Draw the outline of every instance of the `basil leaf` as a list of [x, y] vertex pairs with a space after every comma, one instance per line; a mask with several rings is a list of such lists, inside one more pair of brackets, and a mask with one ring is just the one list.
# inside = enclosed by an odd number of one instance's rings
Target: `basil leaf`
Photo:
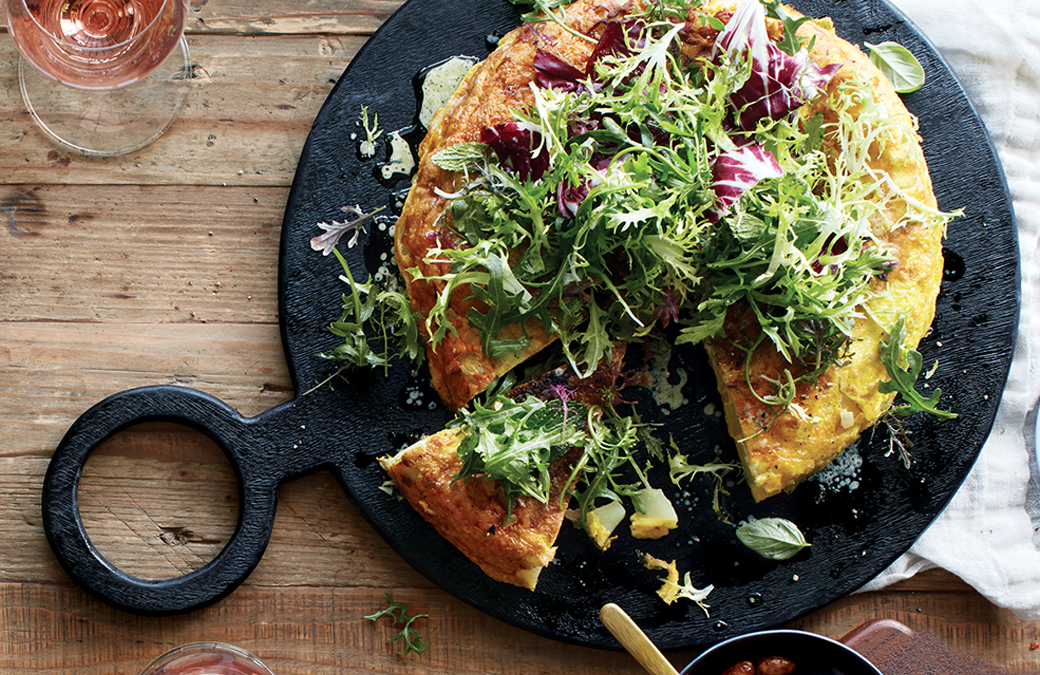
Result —
[[736, 536], [744, 545], [764, 558], [775, 560], [785, 560], [791, 558], [804, 548], [810, 546], [796, 525], [788, 520], [780, 518], [763, 518], [741, 524], [736, 530]]
[[876, 45], [865, 43], [869, 49], [871, 62], [883, 72], [898, 93], [908, 93], [919, 90], [925, 83], [925, 76], [924, 69], [914, 55], [908, 49], [897, 43], [889, 41]]

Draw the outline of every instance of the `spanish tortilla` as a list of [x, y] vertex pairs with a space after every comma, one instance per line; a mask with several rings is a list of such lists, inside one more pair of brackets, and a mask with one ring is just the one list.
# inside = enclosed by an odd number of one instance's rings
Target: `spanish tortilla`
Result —
[[[416, 386], [409, 367], [394, 367], [387, 379], [364, 379], [309, 395], [319, 413], [306, 426], [327, 447], [340, 446], [339, 457], [328, 463], [362, 516], [412, 566], [449, 593], [498, 619], [538, 634], [583, 646], [619, 648], [595, 617], [602, 603], [619, 599], [656, 643], [667, 649], [691, 649], [752, 630], [788, 622], [858, 588], [904, 551], [942, 508], [967, 473], [991, 427], [1011, 358], [1017, 313], [1017, 253], [1011, 202], [986, 132], [950, 70], [904, 15], [884, 2], [855, 5], [814, 0], [795, 4], [809, 15], [833, 15], [840, 34], [901, 42], [918, 56], [929, 74], [929, 84], [905, 100], [918, 117], [940, 204], [965, 206], [966, 214], [950, 232], [943, 290], [933, 331], [920, 348], [927, 362], [941, 358], [933, 380], [965, 414], [950, 424], [912, 417], [908, 426], [916, 439], [913, 465], [905, 469], [881, 437], [865, 437], [857, 454], [863, 464], [854, 476], [861, 488], [826, 489], [815, 481], [768, 501], [768, 513], [796, 520], [813, 543], [811, 554], [780, 566], [764, 564], [731, 543], [732, 528], [717, 523], [713, 514], [682, 509], [682, 536], [647, 546], [658, 557], [682, 556], [714, 578], [711, 621], [698, 610], [662, 609], [654, 584], [644, 589], [628, 560], [633, 551], [620, 542], [605, 556], [586, 551], [585, 535], [562, 531], [557, 557], [565, 561], [542, 575], [536, 593], [498, 583], [481, 573], [429, 527], [411, 507], [377, 489], [386, 476], [375, 460], [393, 443], [441, 429], [450, 416], [446, 410], [408, 404], [401, 393]], [[468, 0], [447, 3], [413, 0], [399, 11], [353, 60], [319, 115], [303, 152], [286, 213], [281, 262], [282, 325], [292, 380], [302, 392], [328, 376], [327, 366], [313, 356], [337, 343], [322, 327], [339, 311], [339, 263], [317, 259], [308, 246], [317, 222], [338, 216], [343, 202], [374, 206], [392, 202], [403, 184], [385, 184], [370, 163], [355, 158], [354, 121], [362, 104], [378, 110], [384, 128], [408, 128], [415, 112], [412, 84], [405, 76], [455, 54], [481, 55], [488, 35], [501, 35], [517, 24], [520, 10], [506, 3]], [[714, 446], [732, 443], [707, 407], [718, 404], [714, 381], [699, 349], [677, 350], [672, 365], [690, 375], [682, 390], [690, 404], [669, 416], [653, 416], [653, 403], [640, 409], [644, 419], [655, 419], [696, 458], [711, 459]], [[375, 271], [382, 248], [378, 235], [345, 254], [356, 274]], [[735, 491], [732, 506], [745, 513], [766, 513]]]
[[[828, 464], [888, 410], [896, 395], [879, 392], [878, 383], [890, 378], [879, 356], [879, 346], [900, 316], [908, 323], [904, 348], [914, 349], [932, 322], [942, 269], [941, 239], [945, 232], [945, 220], [916, 221], [910, 213], [913, 209], [935, 210], [936, 203], [914, 121], [885, 77], [859, 49], [837, 36], [828, 18], [802, 23], [799, 36], [813, 45], [808, 57], [818, 66], [842, 65], [823, 91], [797, 112], [804, 121], [820, 112], [825, 123], [834, 123], [837, 115], [830, 107], [844, 85], [864, 77], [886, 126], [868, 151], [870, 170], [890, 175], [893, 185], [877, 187], [877, 198], [886, 204], [871, 223], [873, 241], [896, 260], [886, 277], [876, 280], [855, 321], [846, 355], [819, 376], [800, 381], [812, 368], [800, 362], [793, 364], [768, 341], [756, 343], [761, 332], [754, 314], [745, 304], [732, 307], [723, 333], [704, 343], [714, 367], [730, 431], [736, 442], [752, 494], [757, 501], [790, 489]], [[523, 26], [507, 34], [487, 60], [473, 67], [446, 106], [434, 116], [431, 129], [419, 149], [419, 168], [395, 231], [397, 258], [414, 309], [426, 318], [446, 285], [436, 277], [447, 271], [449, 263], [430, 263], [428, 257], [434, 249], [466, 246], [452, 227], [448, 195], [458, 191], [459, 173], [444, 170], [432, 159], [437, 152], [456, 144], [481, 140], [481, 130], [512, 120], [515, 110], [532, 108], [537, 50], [551, 46], [553, 54], [583, 71], [595, 45], [572, 34], [555, 22]], [[494, 380], [553, 341], [539, 321], [507, 327], [511, 335], [530, 334], [532, 343], [521, 352], [497, 359], [484, 354], [479, 334], [466, 318], [477, 302], [465, 286], [451, 295], [450, 330], [436, 345], [432, 340], [427, 349], [433, 386], [452, 409], [459, 409]], [[566, 22], [575, 32], [595, 34], [605, 22], [619, 20], [642, 6], [632, 0], [581, 0], [566, 6]], [[691, 36], [682, 47], [691, 59], [710, 47], [716, 31], [699, 20], [688, 20]], [[793, 405], [784, 409], [767, 400], [780, 381], [793, 372], [798, 385]], [[701, 10], [725, 20], [731, 16], [736, 2], [713, 2]], [[768, 24], [775, 40], [783, 31], [776, 20]], [[834, 156], [843, 151], [832, 138], [826, 151]]]

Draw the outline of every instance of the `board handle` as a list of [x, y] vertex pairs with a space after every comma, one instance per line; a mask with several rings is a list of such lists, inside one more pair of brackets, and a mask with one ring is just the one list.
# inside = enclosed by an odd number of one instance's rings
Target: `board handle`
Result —
[[[221, 400], [192, 388], [163, 385], [133, 389], [116, 394], [91, 407], [71, 426], [52, 457], [45, 478], [42, 495], [43, 524], [50, 545], [63, 568], [77, 584], [106, 603], [133, 614], [166, 615], [188, 612], [216, 602], [234, 590], [253, 571], [265, 551], [274, 523], [278, 485], [285, 477], [264, 460], [262, 428], [269, 425], [245, 418]], [[79, 510], [77, 492], [84, 465], [92, 451], [119, 431], [148, 421], [165, 421], [183, 424], [207, 435], [224, 451], [237, 477], [240, 504], [237, 528], [221, 552], [205, 566], [179, 577], [161, 580], [144, 580], [125, 573], [106, 559], [89, 540]], [[286, 416], [276, 409], [266, 413], [264, 422]]]

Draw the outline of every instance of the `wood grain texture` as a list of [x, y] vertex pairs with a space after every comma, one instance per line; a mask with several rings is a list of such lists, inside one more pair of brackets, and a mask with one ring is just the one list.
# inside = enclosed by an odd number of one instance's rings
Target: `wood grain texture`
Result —
[[[47, 142], [22, 108], [16, 80], [16, 54], [8, 34], [0, 35], [0, 673], [133, 674], [164, 650], [191, 640], [222, 639], [264, 657], [279, 675], [348, 673], [637, 674], [642, 670], [630, 657], [555, 643], [495, 621], [441, 591], [403, 562], [365, 523], [329, 474], [312, 475], [282, 486], [273, 538], [260, 565], [243, 587], [218, 604], [190, 615], [157, 619], [132, 616], [106, 607], [70, 583], [47, 546], [40, 524], [40, 488], [50, 455], [71, 423], [87, 408], [112, 393], [138, 386], [169, 383], [190, 385], [217, 396], [247, 415], [256, 415], [294, 396], [281, 345], [276, 291], [279, 234], [286, 195], [311, 123], [339, 75], [371, 34], [401, 4], [397, 1], [196, 0], [188, 30], [196, 83], [182, 115], [162, 140], [131, 156], [98, 160], [71, 155]], [[196, 568], [216, 554], [233, 529], [236, 486], [220, 450], [204, 437], [175, 425], [149, 424], [118, 434], [87, 465], [80, 494], [85, 523], [96, 545], [124, 570], [144, 577], [164, 578]], [[852, 595], [792, 624], [836, 638], [871, 617], [890, 617], [1019, 674], [1040, 671], [1040, 624], [1019, 621], [946, 572], [931, 571], [880, 593]], [[429, 618], [418, 625], [431, 646], [422, 656], [397, 656], [390, 626], [362, 618], [382, 606], [387, 592]], [[692, 653], [667, 654], [680, 668]]]

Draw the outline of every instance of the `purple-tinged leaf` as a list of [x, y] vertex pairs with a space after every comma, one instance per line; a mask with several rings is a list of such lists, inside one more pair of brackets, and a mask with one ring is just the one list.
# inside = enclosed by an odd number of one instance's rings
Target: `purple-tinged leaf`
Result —
[[716, 50], [726, 51], [734, 60], [751, 58], [751, 73], [746, 83], [731, 95], [730, 101], [738, 113], [739, 126], [745, 131], [753, 131], [761, 119], [780, 120], [820, 93], [841, 66], [834, 63], [821, 68], [811, 61], [804, 48], [792, 56], [784, 52], [769, 39], [765, 21], [765, 12], [759, 0], [742, 0], [716, 42]]
[[595, 77], [595, 65], [604, 57], [617, 55], [623, 57], [629, 56], [634, 53], [630, 45], [637, 50], [642, 48], [645, 43], [645, 26], [642, 22], [635, 20], [607, 22], [598, 42], [586, 63], [585, 74], [590, 77]]
[[518, 122], [507, 122], [483, 129], [481, 133], [481, 141], [489, 146], [495, 153], [500, 163], [518, 176], [521, 181], [531, 180], [538, 181], [549, 166], [549, 156], [545, 149], [540, 147], [542, 140], [541, 133], [536, 126]]
[[573, 185], [565, 181], [560, 181], [557, 185], [557, 204], [559, 213], [565, 218], [571, 218], [575, 217], [581, 204], [588, 195], [590, 190], [588, 181], [587, 180], [578, 185]]
[[844, 236], [840, 236], [835, 240], [832, 235], [826, 242], [823, 251], [817, 259], [813, 261], [811, 266], [813, 271], [817, 274], [821, 274], [824, 270], [824, 266], [820, 258], [825, 255], [830, 256], [836, 256], [845, 253], [848, 249], [848, 243]]
[[585, 89], [584, 80], [586, 75], [580, 70], [553, 54], [540, 48], [536, 52], [533, 64], [536, 73], [535, 81], [538, 86], [544, 89], [554, 89], [566, 92], [573, 92]]
[[652, 313], [652, 318], [660, 321], [662, 327], [668, 327], [671, 321], [678, 321], [679, 315], [679, 301], [673, 288], [667, 288], [662, 293], [658, 304], [654, 309]]
[[718, 205], [715, 215], [721, 217], [747, 192], [762, 180], [769, 178], [778, 178], [783, 176], [783, 171], [773, 154], [760, 145], [752, 145], [725, 152], [718, 157], [713, 166], [713, 179], [712, 188], [717, 197]]
[[365, 224], [377, 213], [382, 210], [382, 207], [366, 214], [358, 205], [341, 207], [341, 211], [353, 215], [353, 219], [341, 222], [334, 220], [330, 223], [321, 222], [316, 225], [326, 233], [313, 237], [310, 241], [311, 250], [322, 251], [323, 257], [331, 254], [343, 236], [348, 232], [354, 232], [348, 243], [348, 248], [352, 248], [357, 244], [360, 234], [365, 231]]

